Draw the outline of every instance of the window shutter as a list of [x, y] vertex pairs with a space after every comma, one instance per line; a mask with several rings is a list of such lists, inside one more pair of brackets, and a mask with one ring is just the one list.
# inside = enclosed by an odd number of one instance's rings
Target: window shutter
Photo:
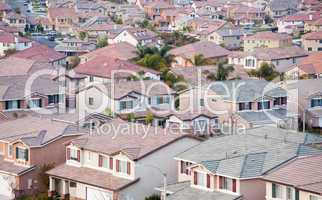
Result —
[[300, 200], [299, 190], [297, 188], [295, 191], [295, 200]]
[[272, 183], [272, 197], [275, 198], [276, 198], [276, 184], [274, 183]]
[[109, 166], [112, 171], [113, 169], [113, 159], [114, 158], [110, 157], [109, 162]]
[[237, 187], [236, 183], [236, 179], [233, 179], [232, 182], [233, 186], [232, 187], [233, 192], [236, 192], [237, 190], [237, 189], [236, 185]]
[[77, 161], [80, 162], [80, 150], [77, 150]]
[[67, 155], [66, 160], [70, 160], [70, 148], [67, 148]]
[[197, 175], [198, 176], [197, 172], [194, 172], [194, 185], [197, 185], [197, 177], [198, 179]]
[[27, 148], [25, 151], [25, 160], [28, 161], [29, 159], [29, 150]]
[[222, 189], [223, 187], [222, 183], [223, 181], [223, 177], [221, 176], [219, 176], [219, 189]]
[[116, 171], [119, 172], [119, 160], [116, 160]]
[[99, 167], [102, 167], [103, 165], [103, 156], [101, 155], [99, 155], [99, 164], [98, 162]]
[[19, 150], [17, 146], [16, 148], [16, 159], [17, 159], [19, 155], [19, 151], [17, 150]]
[[207, 188], [210, 188], [210, 176], [211, 175], [207, 174]]
[[184, 161], [181, 161], [180, 164], [181, 170], [181, 174], [185, 173], [184, 172]]
[[127, 162], [127, 174], [130, 175], [131, 173], [131, 163], [129, 162]]

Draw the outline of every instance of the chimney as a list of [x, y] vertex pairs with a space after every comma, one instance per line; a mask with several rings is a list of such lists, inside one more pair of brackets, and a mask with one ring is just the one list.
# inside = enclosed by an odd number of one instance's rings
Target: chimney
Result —
[[309, 14], [309, 20], [312, 21], [313, 19], [313, 15], [311, 14]]

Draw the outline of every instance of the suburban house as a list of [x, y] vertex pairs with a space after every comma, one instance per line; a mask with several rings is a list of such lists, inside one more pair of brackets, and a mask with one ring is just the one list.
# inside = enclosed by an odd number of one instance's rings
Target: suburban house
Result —
[[236, 26], [250, 26], [264, 24], [265, 11], [260, 9], [260, 8], [248, 6], [247, 5], [237, 4], [238, 5], [233, 5], [229, 7], [228, 8], [228, 18], [231, 18]]
[[30, 48], [32, 45], [32, 41], [26, 38], [18, 36], [15, 35], [7, 32], [1, 31], [0, 32], [0, 56], [5, 56], [8, 50], [17, 51], [22, 51], [22, 50]]
[[298, 11], [299, 3], [298, 1], [288, 0], [271, 0], [266, 8], [269, 14], [272, 18], [279, 18], [283, 17], [287, 15], [292, 15], [296, 13]]
[[263, 177], [266, 182], [266, 199], [269, 200], [279, 199], [284, 200], [293, 199], [314, 200], [318, 200], [322, 199], [322, 164], [321, 160], [322, 158], [322, 154], [317, 155], [299, 157], [280, 167]]
[[299, 61], [299, 63], [288, 68], [285, 72], [285, 77], [288, 79], [315, 79], [322, 78], [322, 52], [314, 52], [303, 58]]
[[57, 52], [51, 48], [48, 47], [48, 46], [41, 44], [37, 42], [32, 42], [32, 43], [31, 47], [15, 53], [11, 56], [18, 58], [27, 59], [37, 61], [47, 62], [53, 65], [64, 65], [66, 61], [66, 57], [64, 54]]
[[[127, 115], [131, 113], [143, 113], [144, 116], [152, 112], [168, 114], [174, 107], [174, 96], [175, 92], [164, 83], [157, 80], [144, 80], [142, 81], [135, 81], [104, 83], [94, 83], [80, 90], [77, 96], [78, 102], [78, 108], [81, 113], [94, 113], [92, 112], [101, 113], [123, 115]], [[153, 122], [153, 124], [157, 123], [159, 122]]]
[[77, 13], [76, 13], [74, 8], [56, 7], [52, 7], [48, 9], [48, 17], [49, 21], [52, 25], [52, 29], [55, 30], [59, 31], [63, 33], [72, 33], [73, 29], [73, 24], [77, 22]]
[[[0, 61], [0, 92], [0, 111], [24, 110], [31, 109], [35, 109], [55, 107], [59, 105], [64, 105], [65, 99], [63, 92], [59, 90], [59, 82], [53, 80], [51, 76], [55, 74], [55, 71], [49, 63], [38, 62], [31, 60], [24, 59], [12, 57], [10, 57]], [[52, 73], [36, 77], [33, 81], [30, 76], [35, 72], [42, 69], [52, 71]], [[30, 83], [30, 88], [27, 87]]]
[[302, 44], [304, 49], [310, 52], [313, 51], [322, 51], [322, 29], [321, 31], [313, 32], [305, 34], [302, 38]]
[[283, 33], [292, 34], [300, 31], [304, 31], [305, 24], [312, 22], [316, 20], [320, 17], [319, 13], [297, 13], [297, 14], [285, 16], [277, 20], [277, 22], [278, 32]]
[[[108, 199], [121, 200], [126, 199], [143, 199], [155, 193], [154, 188], [162, 184], [165, 177], [167, 182], [174, 182], [177, 178], [177, 174], [176, 163], [173, 159], [174, 156], [187, 149], [200, 143], [200, 140], [187, 134], [171, 134], [169, 130], [156, 127], [148, 127], [142, 124], [132, 123], [128, 123], [118, 119], [101, 126], [108, 128], [112, 128], [108, 133], [94, 133], [90, 136], [82, 136], [69, 142], [66, 147], [66, 163], [62, 164], [47, 172], [50, 177], [50, 184], [49, 193], [54, 197], [56, 193], [65, 198], [76, 199]], [[111, 126], [118, 128], [118, 131], [114, 131]]]
[[273, 64], [277, 71], [285, 71], [285, 69], [298, 63], [302, 58], [307, 56], [308, 54], [306, 51], [299, 47], [295, 46], [289, 46], [291, 47], [269, 48], [256, 48], [252, 51], [246, 52], [232, 52], [228, 57], [228, 63], [231, 64], [240, 65], [249, 70], [254, 69], [258, 69], [264, 63]]
[[239, 49], [242, 45], [242, 39], [246, 33], [244, 33], [241, 29], [237, 28], [221, 28], [211, 33], [213, 34], [208, 35], [208, 41], [212, 41], [219, 45], [223, 46], [228, 49], [234, 50], [235, 49]]
[[8, 12], [10, 13], [6, 13], [3, 18], [3, 22], [7, 23], [10, 27], [14, 27], [18, 29], [21, 32], [25, 32], [25, 28], [27, 23], [27, 19], [26, 16], [19, 14], [15, 12]]
[[283, 86], [288, 92], [288, 99], [290, 103], [288, 104], [287, 108], [290, 113], [297, 114], [299, 119], [302, 121], [304, 120], [309, 128], [320, 129], [322, 128], [322, 91], [321, 87], [322, 81], [321, 79], [309, 79], [303, 80], [292, 81], [288, 83]]
[[92, 51], [96, 49], [96, 43], [90, 41], [78, 39], [79, 38], [65, 38], [61, 43], [55, 46], [55, 51], [65, 54], [67, 56], [78, 56]]
[[24, 195], [33, 194], [37, 192], [47, 190], [39, 175], [42, 171], [42, 167], [46, 164], [50, 164], [57, 165], [63, 163], [65, 159], [65, 152], [64, 148], [66, 142], [76, 137], [86, 133], [84, 129], [77, 129], [77, 125], [67, 123], [53, 119], [37, 116], [27, 116], [15, 120], [11, 120], [1, 123], [0, 130], [0, 171], [1, 193], [1, 198], [8, 199], [13, 199]]
[[[174, 7], [174, 5], [170, 5], [170, 3], [165, 1], [153, 1], [145, 3], [144, 8], [144, 12], [149, 18], [153, 20], [159, 17], [160, 17], [161, 13], [162, 13], [167, 10], [175, 8]], [[140, 3], [140, 1], [137, 2]]]
[[[171, 185], [169, 191], [166, 189], [170, 199], [172, 194], [177, 197], [172, 199], [180, 200], [189, 195], [193, 188], [196, 193], [194, 197], [205, 197], [204, 200], [210, 199], [214, 199], [215, 195], [219, 195], [217, 199], [238, 199], [241, 195], [243, 200], [265, 199], [266, 189], [266, 182], [261, 179], [263, 175], [288, 162], [296, 158], [301, 156], [321, 154], [322, 151], [310, 145], [322, 142], [322, 137], [312, 134], [307, 133], [303, 134], [273, 127], [267, 126], [245, 130], [239, 134], [231, 134], [221, 137], [214, 137], [179, 154], [175, 158], [178, 168], [178, 183], [188, 182], [185, 187], [178, 191], [171, 192]], [[233, 195], [228, 198], [220, 198], [219, 194]]]
[[189, 109], [197, 113], [203, 110], [206, 110], [219, 118], [220, 125], [226, 123], [232, 120], [237, 124], [241, 124], [247, 127], [252, 127], [262, 125], [280, 125], [285, 123], [286, 118], [287, 92], [278, 85], [263, 80], [249, 79], [243, 80], [219, 81], [193, 87], [189, 90], [184, 91], [179, 94], [179, 110], [185, 110]]
[[191, 112], [180, 113], [180, 112], [172, 114], [169, 115], [166, 121], [166, 127], [176, 130], [183, 130], [183, 131], [195, 134], [202, 135], [212, 135], [219, 134], [220, 130], [220, 128], [218, 116], [217, 116], [205, 110], [199, 113]]
[[231, 52], [213, 42], [207, 41], [199, 41], [201, 42], [196, 42], [191, 44], [183, 45], [185, 46], [175, 48], [169, 51], [170, 55], [174, 56], [174, 62], [170, 65], [173, 67], [192, 67], [194, 66], [193, 61], [194, 57], [200, 55], [204, 56], [202, 57], [206, 59], [207, 59], [209, 64], [215, 64], [219, 62], [225, 61], [230, 53]]
[[122, 42], [126, 42], [134, 46], [135, 47], [139, 44], [144, 46], [147, 45], [161, 45], [161, 41], [158, 35], [157, 35], [153, 32], [147, 29], [135, 28], [122, 28], [124, 29], [120, 29], [117, 33], [108, 36], [108, 42], [109, 44], [113, 44]]
[[322, 18], [318, 17], [320, 18], [317, 18], [317, 19], [306, 23], [304, 29], [305, 32], [311, 32], [322, 31]]
[[86, 76], [84, 85], [86, 86], [92, 83], [109, 83], [114, 81], [117, 82], [128, 81], [134, 79], [145, 79], [160, 80], [160, 72], [147, 68], [138, 65], [125, 60], [121, 60], [117, 58], [104, 55], [105, 56], [101, 55], [90, 59], [90, 60], [79, 65], [74, 69], [76, 73]]
[[248, 36], [243, 38], [244, 51], [252, 51], [256, 48], [275, 48], [288, 47], [292, 46], [292, 37], [286, 34], [269, 32], [258, 32], [253, 35]]

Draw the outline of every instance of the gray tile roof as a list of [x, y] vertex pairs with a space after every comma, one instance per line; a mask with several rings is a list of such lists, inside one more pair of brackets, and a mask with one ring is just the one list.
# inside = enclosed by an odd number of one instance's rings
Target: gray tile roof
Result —
[[[169, 200], [220, 200], [235, 200], [240, 199], [240, 196], [231, 194], [224, 193], [216, 191], [212, 192], [204, 191], [199, 189], [195, 189], [191, 187], [190, 186], [190, 182], [181, 182], [183, 183], [178, 183], [172, 184], [167, 186], [167, 192], [172, 193], [166, 198]], [[162, 188], [157, 189], [162, 191]]]
[[260, 176], [266, 172], [298, 156], [322, 153], [322, 151], [309, 146], [310, 143], [322, 143], [322, 137], [314, 135], [298, 133], [280, 129], [273, 127], [261, 127], [259, 128], [249, 129], [245, 134], [235, 135], [229, 135], [221, 137], [212, 138], [176, 156], [179, 159], [188, 160], [196, 163], [200, 163], [214, 173], [241, 178], [254, 178]]
[[[248, 79], [246, 80], [235, 80], [219, 82], [213, 82], [210, 88], [218, 95], [224, 96], [224, 100], [240, 102], [251, 102], [266, 96], [271, 97], [280, 97], [287, 96], [286, 91], [277, 85], [273, 83], [268, 82], [264, 80]], [[235, 99], [234, 96], [234, 92], [235, 94]]]
[[237, 114], [249, 123], [250, 123], [253, 125], [275, 124], [276, 124], [280, 123], [278, 122], [287, 119], [287, 111], [284, 109], [272, 109], [274, 110], [260, 111], [245, 111], [237, 113]]
[[2, 123], [0, 127], [0, 140], [11, 142], [18, 140], [22, 140], [26, 144], [32, 147], [44, 145], [58, 138], [63, 136], [74, 135], [82, 135], [87, 133], [87, 129], [78, 128], [74, 125], [60, 121], [56, 121], [48, 118], [30, 116], [12, 120]]
[[[0, 100], [7, 100], [22, 99], [26, 96], [25, 92], [26, 82], [28, 81], [29, 77], [28, 75], [24, 76], [14, 76], [0, 77]], [[38, 93], [44, 95], [60, 94], [59, 93], [59, 83], [51, 79], [51, 77], [46, 76], [42, 76], [35, 79], [31, 87], [31, 93]]]

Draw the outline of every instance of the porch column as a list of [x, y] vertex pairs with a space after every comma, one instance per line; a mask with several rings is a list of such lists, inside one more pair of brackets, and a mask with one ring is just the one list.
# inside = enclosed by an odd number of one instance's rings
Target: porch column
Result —
[[62, 182], [62, 197], [65, 199], [69, 199], [69, 181], [65, 180], [61, 180]]
[[49, 177], [49, 187], [48, 196], [51, 197], [52, 197], [54, 192], [55, 192], [55, 179], [51, 177]]

